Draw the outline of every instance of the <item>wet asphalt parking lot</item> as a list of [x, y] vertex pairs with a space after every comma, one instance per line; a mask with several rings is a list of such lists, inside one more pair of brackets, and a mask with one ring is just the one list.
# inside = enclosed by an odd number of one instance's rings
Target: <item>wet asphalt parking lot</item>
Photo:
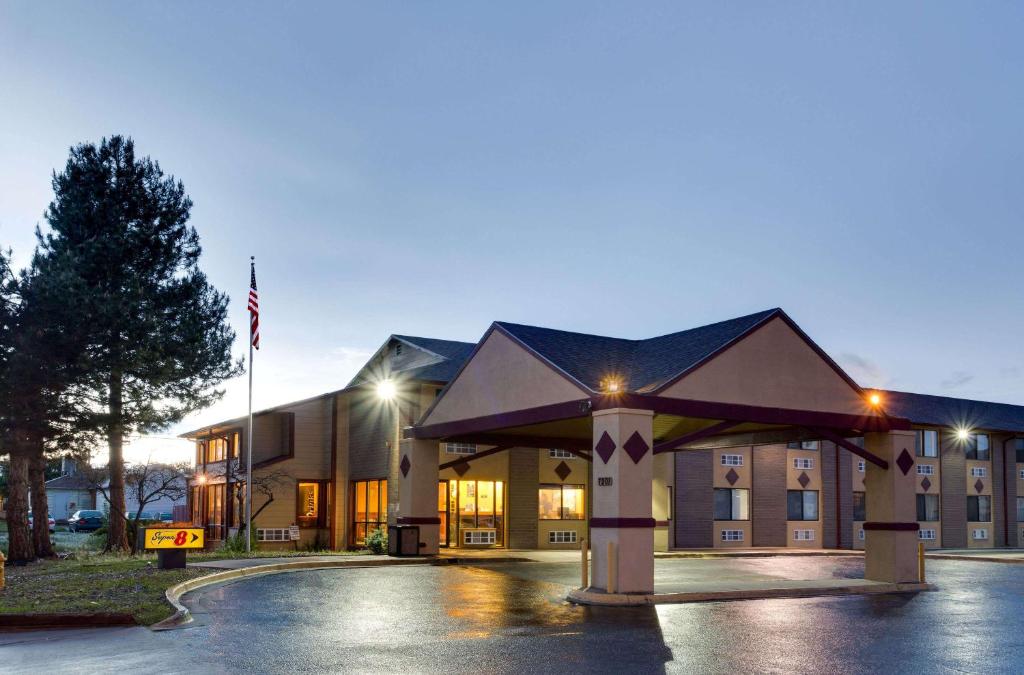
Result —
[[[833, 672], [840, 673], [945, 672], [999, 673], [1024, 672], [1024, 565], [942, 560], [929, 562], [929, 577], [940, 590], [921, 594], [743, 601], [631, 608], [575, 607], [562, 599], [578, 575], [578, 566], [567, 563], [513, 563], [320, 570], [262, 576], [203, 589], [184, 597], [197, 619], [190, 627], [158, 634], [142, 628], [57, 631], [0, 634], [0, 671], [21, 673], [78, 672], [615, 672]], [[726, 574], [753, 565], [758, 572], [811, 577], [861, 575], [859, 558], [764, 558], [755, 560], [698, 561]], [[658, 560], [658, 576], [691, 574], [684, 561]]]

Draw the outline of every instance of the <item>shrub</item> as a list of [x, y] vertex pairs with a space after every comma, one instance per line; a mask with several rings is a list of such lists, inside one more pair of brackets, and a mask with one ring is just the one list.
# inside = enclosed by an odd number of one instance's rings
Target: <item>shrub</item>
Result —
[[382, 528], [378, 528], [369, 535], [366, 540], [366, 546], [372, 553], [380, 555], [387, 553], [388, 545], [387, 531]]

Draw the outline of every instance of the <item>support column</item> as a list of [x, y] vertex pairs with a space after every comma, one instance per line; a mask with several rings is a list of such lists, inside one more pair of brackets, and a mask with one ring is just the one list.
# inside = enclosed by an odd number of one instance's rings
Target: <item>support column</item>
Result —
[[917, 551], [919, 526], [916, 517], [914, 454], [914, 431], [891, 431], [864, 433], [865, 450], [888, 462], [888, 469], [883, 469], [870, 462], [866, 462], [865, 485], [866, 511], [867, 521], [864, 525], [865, 535], [865, 579], [895, 583], [918, 582]]
[[400, 442], [399, 470], [401, 475], [399, 494], [399, 513], [397, 525], [418, 525], [420, 534], [420, 555], [436, 555], [439, 550], [439, 534], [440, 520], [438, 516], [439, 450], [438, 442], [434, 440], [404, 439]]
[[[652, 593], [654, 589], [654, 533], [655, 521], [652, 515], [653, 445], [653, 414], [650, 410], [610, 409], [593, 413], [594, 458], [593, 463], [593, 515], [591, 519], [592, 563], [591, 588], [618, 593]], [[609, 564], [613, 572], [609, 580]]]

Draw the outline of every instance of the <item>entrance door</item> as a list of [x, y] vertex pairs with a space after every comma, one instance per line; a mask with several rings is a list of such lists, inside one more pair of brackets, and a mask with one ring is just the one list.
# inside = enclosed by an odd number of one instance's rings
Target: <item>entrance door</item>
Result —
[[443, 547], [449, 546], [449, 485], [447, 480], [440, 480], [438, 487], [438, 516], [440, 520], [439, 535], [439, 545]]

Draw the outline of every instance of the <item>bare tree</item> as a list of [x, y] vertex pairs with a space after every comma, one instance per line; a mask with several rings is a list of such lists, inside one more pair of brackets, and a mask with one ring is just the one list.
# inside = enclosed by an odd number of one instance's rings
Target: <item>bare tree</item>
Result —
[[102, 469], [92, 471], [90, 481], [96, 489], [102, 493], [111, 509], [111, 519], [116, 515], [127, 522], [127, 526], [130, 533], [130, 552], [134, 555], [137, 551], [137, 526], [140, 517], [148, 505], [164, 499], [179, 501], [187, 495], [190, 467], [188, 463], [168, 464], [148, 462], [125, 465], [124, 488], [126, 497], [138, 505], [133, 515], [121, 511], [110, 498], [110, 485]]

